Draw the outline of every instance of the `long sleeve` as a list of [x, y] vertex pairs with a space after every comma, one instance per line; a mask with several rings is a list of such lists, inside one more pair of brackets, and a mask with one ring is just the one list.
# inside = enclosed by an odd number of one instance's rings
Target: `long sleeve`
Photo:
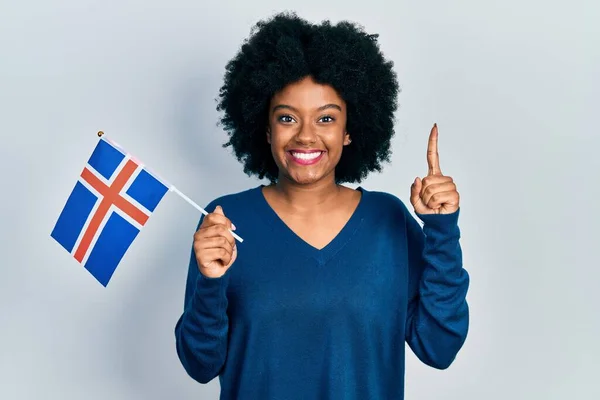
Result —
[[409, 292], [406, 331], [406, 340], [415, 355], [424, 363], [435, 368], [444, 369], [450, 366], [466, 340], [469, 324], [469, 311], [466, 299], [469, 283], [469, 276], [462, 263], [462, 251], [459, 243], [460, 231], [457, 222], [460, 209], [451, 214], [417, 215], [424, 222], [423, 229], [405, 207], [409, 260]]
[[185, 305], [184, 310], [175, 327], [176, 347], [179, 359], [186, 371], [192, 378], [201, 383], [207, 383], [216, 377], [223, 367], [227, 352], [228, 322], [227, 308], [228, 304], [226, 293], [228, 278], [228, 273], [219, 278], [208, 278], [200, 273], [192, 249], [187, 279], [185, 294]]

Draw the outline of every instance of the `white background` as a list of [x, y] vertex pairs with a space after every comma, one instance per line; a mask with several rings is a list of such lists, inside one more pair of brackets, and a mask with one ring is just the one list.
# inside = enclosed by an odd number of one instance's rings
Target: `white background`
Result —
[[168, 194], [126, 255], [107, 289], [101, 286], [49, 237], [52, 227], [97, 139], [96, 132], [101, 129], [201, 205], [224, 193], [242, 190], [259, 183], [243, 174], [241, 165], [221, 145], [227, 137], [217, 126], [216, 99], [226, 63], [233, 56], [255, 22], [287, 8], [313, 21], [350, 19], [362, 23], [371, 33], [379, 33], [383, 52], [395, 62], [402, 89], [392, 164], [361, 184], [369, 189], [393, 192], [407, 202], [411, 180], [426, 173], [426, 145], [430, 126], [438, 122], [441, 171], [455, 179], [461, 196], [461, 226], [464, 263], [471, 276], [471, 329], [465, 346], [450, 369], [440, 372], [422, 365], [409, 350], [407, 358], [406, 399], [430, 399], [598, 399], [599, 316], [598, 261], [600, 177], [598, 116], [600, 84], [600, 7], [596, 1], [400, 1], [374, 0], [355, 2], [338, 0], [293, 2], [265, 0], [249, 2], [39, 0], [0, 2], [0, 117], [2, 185], [0, 200], [0, 399], [218, 399], [218, 380], [202, 386], [187, 377], [176, 356], [173, 330], [183, 306], [184, 287], [192, 235], [200, 214], [175, 194]]

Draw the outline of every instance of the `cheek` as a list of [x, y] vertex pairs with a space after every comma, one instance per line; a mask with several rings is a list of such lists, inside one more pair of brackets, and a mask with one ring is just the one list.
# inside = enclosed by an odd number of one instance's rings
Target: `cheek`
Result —
[[285, 162], [285, 154], [284, 150], [287, 144], [287, 142], [283, 136], [284, 135], [278, 134], [281, 132], [272, 132], [270, 139], [270, 151], [272, 156], [277, 164], [280, 165]]
[[278, 128], [280, 129], [275, 129], [271, 131], [270, 140], [270, 144], [272, 148], [272, 151], [277, 152], [282, 151], [285, 146], [293, 139], [294, 133], [291, 129], [284, 129]]
[[278, 153], [283, 152], [283, 148], [285, 147], [285, 143], [281, 138], [280, 136], [275, 136], [275, 135], [271, 137], [271, 149], [273, 153]]
[[336, 129], [336, 131], [332, 132], [327, 135], [328, 137], [326, 143], [330, 150], [338, 152], [342, 152], [345, 142], [345, 132], [342, 130]]

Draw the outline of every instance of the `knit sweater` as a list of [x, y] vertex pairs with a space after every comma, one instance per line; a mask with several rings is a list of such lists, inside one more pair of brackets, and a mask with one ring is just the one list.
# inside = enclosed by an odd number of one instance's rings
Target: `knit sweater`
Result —
[[404, 203], [394, 195], [359, 188], [361, 199], [351, 218], [335, 238], [325, 248], [317, 249], [300, 238], [279, 217], [266, 201], [261, 185], [239, 193], [225, 195], [211, 202], [206, 209], [210, 211], [220, 204], [226, 216], [232, 220], [244, 242], [238, 243], [238, 259], [221, 278], [208, 278], [200, 273], [192, 249], [185, 291], [184, 310], [175, 327], [176, 351], [188, 376], [201, 383], [207, 383], [218, 376], [222, 400], [333, 400], [404, 399], [405, 342], [423, 363], [438, 369], [446, 369], [454, 360], [468, 335], [469, 313], [466, 297], [470, 277], [463, 267], [458, 222], [459, 210], [451, 214], [417, 215], [422, 224], [412, 217]]

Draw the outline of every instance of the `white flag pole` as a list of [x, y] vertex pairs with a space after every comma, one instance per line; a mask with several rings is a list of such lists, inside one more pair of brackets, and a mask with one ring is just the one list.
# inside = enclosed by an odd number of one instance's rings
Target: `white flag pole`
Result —
[[[166, 186], [169, 186], [169, 190], [177, 194], [187, 202], [199, 211], [206, 216], [208, 212], [194, 202], [188, 197], [171, 184], [166, 184]], [[243, 240], [240, 236], [235, 233], [229, 228], [229, 231], [233, 236], [236, 239], [241, 243]], [[103, 131], [99, 131], [97, 135], [103, 139], [104, 133]], [[157, 177], [154, 177], [161, 181], [165, 184], [164, 180]], [[121, 146], [116, 143], [112, 143], [120, 148]]]
[[[171, 186], [169, 190], [177, 194], [181, 197], [187, 202], [195, 208], [206, 216], [208, 212], [194, 202], [188, 197], [180, 191], [174, 186]], [[234, 238], [241, 242], [244, 240], [231, 230], [229, 230], [231, 234], [232, 234]]]

